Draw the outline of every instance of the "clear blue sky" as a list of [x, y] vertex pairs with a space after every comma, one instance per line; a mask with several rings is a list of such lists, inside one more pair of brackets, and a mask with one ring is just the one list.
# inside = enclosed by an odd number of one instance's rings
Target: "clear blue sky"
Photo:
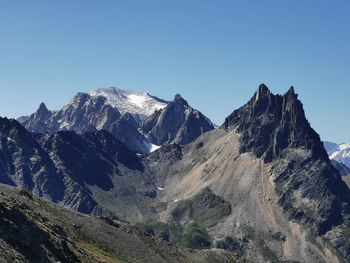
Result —
[[246, 102], [261, 83], [267, 84], [274, 93], [283, 93], [293, 84], [304, 104], [308, 119], [323, 139], [339, 142], [350, 142], [349, 102], [350, 94], [350, 1], [312, 0], [259, 0], [255, 1], [213, 0], [142, 0], [138, 1], [130, 0], [89, 0], [75, 1], [0, 0], [0, 89], [1, 93], [0, 115], [12, 117], [28, 114], [36, 110], [40, 102], [44, 101], [50, 109], [57, 109], [70, 100], [76, 92], [90, 90], [101, 87], [117, 86], [126, 89], [147, 92], [170, 101], [176, 93], [180, 93], [193, 105], [219, 125], [228, 114]]

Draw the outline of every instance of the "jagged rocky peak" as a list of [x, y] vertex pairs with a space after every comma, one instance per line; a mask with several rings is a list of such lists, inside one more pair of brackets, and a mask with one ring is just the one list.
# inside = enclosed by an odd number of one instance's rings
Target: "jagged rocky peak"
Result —
[[261, 157], [266, 161], [271, 161], [289, 147], [300, 148], [311, 150], [314, 156], [321, 157], [327, 160], [327, 155], [323, 147], [319, 136], [311, 127], [305, 116], [302, 103], [298, 100], [298, 96], [292, 87], [283, 95], [275, 95], [262, 83], [257, 91], [249, 102], [226, 118], [223, 127], [226, 129], [234, 129], [241, 134], [241, 152], [253, 151], [257, 157]]
[[258, 89], [256, 93], [255, 94], [255, 98], [256, 102], [258, 100], [262, 97], [269, 96], [271, 93], [267, 86], [265, 84], [261, 84]]
[[48, 109], [44, 103], [42, 102], [39, 106], [39, 107], [35, 114], [35, 118], [36, 118], [42, 122], [44, 122], [48, 120], [52, 115], [52, 112], [49, 110]]
[[[335, 226], [340, 224], [348, 217], [350, 196], [349, 190], [341, 179], [339, 174], [331, 164], [319, 136], [311, 127], [305, 116], [302, 104], [298, 98], [292, 86], [284, 95], [273, 95], [265, 86], [260, 86], [257, 92], [247, 104], [235, 111], [226, 118], [223, 128], [229, 131], [236, 131], [239, 135], [241, 153], [249, 152], [261, 159], [272, 167], [271, 179], [274, 183], [276, 192], [279, 199], [278, 202], [290, 219], [301, 223], [311, 224], [317, 232], [323, 234]], [[319, 205], [305, 208], [302, 201], [306, 198], [312, 200]], [[298, 193], [303, 199], [298, 197]]]
[[173, 103], [175, 103], [186, 106], [189, 106], [187, 101], [179, 94], [176, 94], [174, 98]]
[[21, 124], [26, 127], [29, 131], [42, 133], [48, 131], [48, 128], [45, 123], [47, 121], [52, 117], [53, 113], [49, 110], [47, 109], [46, 105], [42, 102], [39, 106], [36, 112], [32, 114], [27, 118], [24, 118]]
[[49, 111], [45, 104], [46, 103], [41, 102], [43, 103], [40, 103], [39, 107], [36, 113], [42, 116], [45, 115], [50, 115], [51, 113], [51, 111]]
[[194, 109], [188, 104], [186, 100], [182, 98], [180, 94], [176, 94], [174, 100], [169, 103], [165, 108], [157, 111], [146, 119], [145, 120], [142, 125], [142, 129], [152, 143], [157, 145], [161, 145], [165, 143], [177, 143], [181, 145], [190, 143], [202, 134], [210, 130], [214, 129], [214, 126], [209, 119], [200, 112]]

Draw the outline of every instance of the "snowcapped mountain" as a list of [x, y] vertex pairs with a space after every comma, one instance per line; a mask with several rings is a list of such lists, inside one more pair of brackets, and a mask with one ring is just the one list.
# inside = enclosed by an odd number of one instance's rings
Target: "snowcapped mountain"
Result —
[[101, 88], [90, 92], [89, 95], [92, 97], [103, 97], [106, 99], [106, 103], [117, 109], [122, 114], [127, 112], [133, 115], [138, 117], [142, 120], [152, 114], [157, 110], [163, 109], [167, 106], [168, 102], [151, 95], [147, 93], [134, 92], [120, 89], [118, 88], [113, 87], [109, 88]]
[[[186, 103], [186, 107], [173, 107], [174, 102], [168, 102], [146, 93], [134, 92], [124, 90], [112, 87], [113, 88], [102, 88], [86, 93], [79, 92], [74, 96], [72, 100], [57, 111], [49, 111], [43, 102], [36, 112], [26, 117], [21, 117], [17, 119], [28, 131], [36, 133], [53, 133], [61, 130], [70, 131], [74, 131], [80, 134], [97, 130], [106, 130], [111, 133], [119, 140], [125, 144], [132, 150], [145, 153], [155, 150], [161, 145], [165, 143], [175, 142], [179, 144], [186, 144], [194, 140], [203, 133], [214, 128], [209, 119], [192, 108]], [[179, 134], [180, 137], [186, 139], [174, 141], [173, 137], [167, 141], [152, 137], [152, 141], [142, 128], [149, 118], [154, 119], [163, 111], [167, 113], [162, 115], [162, 123], [170, 124], [171, 130], [164, 131], [168, 137], [169, 132], [175, 135]], [[173, 112], [172, 108], [177, 109], [177, 112]], [[150, 126], [151, 128], [157, 124], [157, 122]], [[159, 132], [154, 136], [161, 136]], [[159, 129], [164, 130], [161, 126]]]
[[334, 143], [330, 142], [324, 142], [324, 146], [331, 160], [334, 160], [345, 165], [350, 168], [350, 144], [343, 143], [339, 144]]

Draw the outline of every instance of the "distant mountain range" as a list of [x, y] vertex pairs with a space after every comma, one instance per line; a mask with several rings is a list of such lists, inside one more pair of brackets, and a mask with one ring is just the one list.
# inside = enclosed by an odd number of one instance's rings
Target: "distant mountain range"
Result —
[[350, 169], [350, 144], [343, 143], [339, 144], [334, 143], [325, 141], [327, 142], [324, 142], [324, 146], [328, 154], [330, 159], [342, 164], [346, 166], [346, 167]]
[[[36, 133], [56, 132], [61, 130], [74, 131], [81, 134], [88, 131], [101, 130], [107, 130], [124, 143], [132, 150], [143, 153], [149, 152], [158, 148], [161, 144], [175, 142], [181, 144], [189, 143], [205, 132], [214, 129], [214, 126], [209, 119], [204, 116], [198, 111], [190, 107], [180, 95], [177, 95], [173, 102], [168, 102], [146, 93], [131, 92], [115, 88], [107, 88], [105, 89], [100, 89], [87, 93], [79, 93], [67, 104], [61, 109], [57, 111], [52, 111], [48, 110], [44, 103], [41, 103], [37, 111], [29, 116], [22, 116], [17, 119], [27, 130]], [[157, 136], [162, 135], [159, 140]]]
[[[110, 223], [124, 221], [134, 224], [156, 240], [161, 239], [174, 245], [193, 249], [168, 254], [169, 249], [164, 249], [164, 258], [158, 258], [159, 250], [155, 250], [157, 262], [181, 261], [185, 257], [190, 262], [223, 262], [223, 256], [229, 262], [350, 262], [350, 190], [343, 181], [340, 173], [331, 162], [318, 134], [313, 130], [305, 116], [303, 106], [292, 86], [284, 95], [274, 94], [262, 83], [248, 102], [225, 118], [223, 124], [217, 128], [202, 114], [190, 106], [180, 95], [176, 95], [172, 102], [165, 102], [147, 94], [130, 96], [137, 93], [123, 92], [113, 89], [77, 94], [71, 102], [58, 111], [49, 111], [43, 103], [35, 114], [20, 118], [22, 125], [17, 121], [0, 117], [0, 182], [8, 185], [19, 186], [29, 192], [71, 209], [92, 215], [106, 217]], [[1, 245], [17, 250], [22, 255], [28, 251], [13, 243], [21, 241], [6, 239]], [[130, 230], [128, 240], [137, 240], [135, 230]], [[149, 240], [142, 248], [148, 250], [155, 244]], [[29, 217], [24, 208], [18, 214], [23, 218]], [[53, 215], [67, 217], [54, 211], [49, 213], [51, 219]], [[8, 208], [7, 196], [0, 204]], [[112, 251], [118, 249], [100, 241]], [[51, 242], [53, 246], [62, 251], [57, 242]], [[135, 262], [141, 262], [139, 254], [135, 254]], [[141, 110], [145, 104], [153, 110]], [[149, 152], [153, 144], [160, 148]], [[35, 202], [28, 202], [27, 207], [34, 207]], [[36, 205], [35, 209], [42, 213], [43, 209]], [[17, 226], [19, 221], [12, 218], [13, 224]], [[125, 94], [120, 100], [116, 93]], [[115, 234], [116, 230], [108, 229], [109, 233]], [[84, 228], [89, 219], [82, 223]]]

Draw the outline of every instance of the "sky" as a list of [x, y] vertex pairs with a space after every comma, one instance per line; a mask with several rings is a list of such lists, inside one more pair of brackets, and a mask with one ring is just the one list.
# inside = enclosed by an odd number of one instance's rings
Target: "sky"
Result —
[[166, 100], [172, 100], [176, 93], [180, 93], [193, 107], [198, 109], [216, 123], [221, 124], [226, 116], [247, 102], [261, 83], [265, 83], [273, 93], [283, 94], [293, 85], [303, 103], [308, 120], [324, 141], [350, 142], [349, 100], [350, 92], [350, 1], [346, 0], [255, 0], [124, 0], [63, 0], [57, 1], [41, 0], [0, 0], [0, 116], [16, 117], [33, 113], [41, 102], [45, 102], [49, 109], [59, 109], [78, 92], [90, 91], [98, 88], [115, 86], [123, 89], [146, 92]]

